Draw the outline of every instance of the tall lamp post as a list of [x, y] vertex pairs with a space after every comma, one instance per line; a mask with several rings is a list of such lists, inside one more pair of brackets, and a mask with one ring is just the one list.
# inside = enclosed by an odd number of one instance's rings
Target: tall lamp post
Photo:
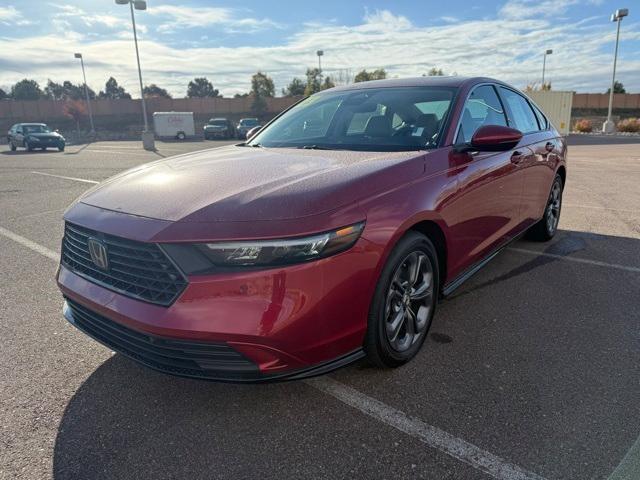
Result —
[[90, 100], [87, 83], [84, 65], [83, 61], [83, 57], [81, 53], [75, 53], [73, 57], [80, 59], [83, 76], [85, 94], [88, 111], [91, 129], [91, 135], [95, 134], [95, 130], [94, 125]]
[[553, 50], [551, 49], [547, 49], [544, 54], [543, 59], [542, 79], [542, 82], [541, 89], [544, 89], [545, 81], [546, 61], [547, 54], [548, 55], [553, 54]]
[[620, 32], [620, 26], [622, 18], [629, 15], [628, 9], [618, 9], [611, 17], [611, 21], [617, 22], [617, 27], [616, 40], [614, 54], [614, 58], [612, 80], [610, 91], [609, 100], [607, 120], [603, 125], [603, 133], [613, 133], [616, 128], [612, 119], [612, 112], [614, 93], [617, 58]]
[[322, 79], [322, 71], [321, 58], [324, 54], [324, 51], [322, 50], [317, 50], [316, 55], [317, 53], [318, 59], [318, 66], [320, 79]]
[[141, 97], [143, 118], [144, 122], [144, 130], [142, 133], [143, 148], [147, 150], [155, 150], [154, 139], [154, 133], [149, 130], [145, 100], [143, 88], [143, 83], [140, 62], [135, 19], [134, 10], [146, 10], [147, 6], [146, 0], [115, 0], [116, 4], [123, 5], [129, 4], [131, 12], [131, 17], [133, 29], [136, 55], [138, 70], [139, 82]]

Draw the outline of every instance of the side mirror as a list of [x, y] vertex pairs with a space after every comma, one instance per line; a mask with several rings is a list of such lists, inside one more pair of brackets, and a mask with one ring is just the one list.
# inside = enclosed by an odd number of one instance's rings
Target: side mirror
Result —
[[472, 137], [470, 144], [472, 150], [492, 152], [507, 151], [515, 147], [519, 142], [523, 135], [519, 130], [504, 126], [496, 125], [486, 125], [479, 128]]
[[262, 127], [260, 126], [256, 126], [249, 130], [246, 135], [246, 139], [249, 140], [259, 132]]

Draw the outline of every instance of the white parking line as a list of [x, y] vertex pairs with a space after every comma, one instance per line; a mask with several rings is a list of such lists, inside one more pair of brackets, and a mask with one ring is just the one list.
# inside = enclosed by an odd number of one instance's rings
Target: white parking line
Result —
[[624, 209], [597, 206], [577, 204], [573, 204], [563, 203], [563, 207], [579, 208], [590, 209], [602, 210], [622, 212], [632, 213], [637, 214], [640, 210]]
[[593, 260], [574, 257], [560, 255], [513, 247], [509, 247], [508, 250], [511, 251], [530, 255], [547, 257], [565, 261], [567, 261], [610, 268], [633, 272], [636, 273], [640, 273], [640, 267], [626, 266], [627, 265], [615, 264]]
[[606, 480], [638, 480], [640, 477], [640, 437], [639, 437], [618, 466]]
[[415, 418], [409, 417], [404, 413], [357, 390], [325, 376], [303, 381], [314, 388], [332, 396], [342, 402], [400, 431], [417, 438], [428, 446], [441, 451], [460, 461], [488, 474], [497, 479], [506, 480], [544, 480], [541, 476], [521, 468], [476, 446]]
[[41, 172], [33, 171], [30, 173], [46, 176], [64, 179], [76, 181], [85, 183], [94, 184], [98, 184], [99, 182], [97, 181], [72, 177], [58, 175]]
[[60, 255], [56, 252], [47, 248], [24, 237], [18, 234], [4, 228], [0, 226], [0, 235], [10, 239], [48, 258], [57, 262], [60, 258]]

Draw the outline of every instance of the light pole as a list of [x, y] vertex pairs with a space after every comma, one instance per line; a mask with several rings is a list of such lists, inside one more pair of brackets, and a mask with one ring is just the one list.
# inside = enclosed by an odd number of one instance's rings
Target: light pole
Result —
[[322, 50], [317, 50], [316, 55], [317, 53], [318, 59], [318, 66], [320, 79], [322, 79], [322, 71], [321, 58], [324, 54], [324, 51]]
[[139, 82], [141, 97], [142, 109], [144, 124], [144, 130], [142, 133], [143, 148], [147, 150], [155, 150], [154, 139], [154, 133], [149, 130], [146, 107], [145, 96], [144, 98], [143, 84], [138, 45], [134, 9], [139, 10], [146, 10], [147, 6], [146, 0], [115, 0], [116, 4], [123, 5], [129, 4], [131, 12], [131, 15], [133, 30], [136, 55], [138, 70]]
[[616, 40], [614, 54], [614, 58], [612, 80], [610, 91], [609, 100], [607, 120], [603, 125], [603, 133], [613, 133], [615, 129], [615, 126], [612, 119], [612, 112], [614, 93], [616, 68], [620, 29], [621, 20], [630, 13], [627, 9], [618, 9], [611, 17], [611, 21], [617, 22], [617, 27]]
[[541, 88], [543, 91], [545, 84], [545, 77], [546, 63], [546, 59], [547, 55], [549, 55], [553, 53], [553, 49], [547, 49], [544, 54], [543, 59], [542, 79], [542, 83]]
[[83, 61], [83, 57], [81, 53], [74, 53], [74, 57], [80, 59], [84, 82], [84, 87], [86, 100], [88, 111], [90, 121], [91, 131], [90, 133], [93, 135], [95, 134], [94, 122], [93, 121], [91, 105], [90, 100], [86, 78], [85, 70]]

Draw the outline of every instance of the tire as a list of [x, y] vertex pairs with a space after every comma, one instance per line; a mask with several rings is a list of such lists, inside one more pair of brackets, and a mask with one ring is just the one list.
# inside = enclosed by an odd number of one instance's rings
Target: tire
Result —
[[550, 192], [543, 216], [540, 220], [529, 229], [526, 236], [530, 239], [536, 241], [545, 242], [551, 240], [556, 233], [561, 211], [562, 204], [563, 182], [560, 175], [556, 175], [552, 184]]
[[186, 136], [184, 132], [178, 132], [176, 136], [177, 139], [181, 141], [186, 139]]
[[[364, 346], [368, 359], [375, 365], [382, 368], [393, 368], [401, 366], [411, 360], [420, 349], [428, 333], [435, 310], [439, 291], [439, 268], [436, 251], [430, 240], [425, 236], [416, 232], [409, 232], [395, 246], [381, 272], [370, 308]], [[417, 264], [419, 274], [412, 276]]]
[[42, 152], [43, 151], [46, 151], [48, 149], [45, 147], [41, 147]]
[[27, 142], [29, 141], [24, 141], [24, 147], [25, 147], [27, 151], [31, 152], [33, 151], [33, 147]]
[[13, 141], [13, 139], [10, 143], [10, 150], [12, 151], [16, 151], [17, 149], [17, 147]]
[[59, 146], [58, 149], [61, 153], [62, 152], [65, 150], [65, 146], [63, 145], [61, 146]]

